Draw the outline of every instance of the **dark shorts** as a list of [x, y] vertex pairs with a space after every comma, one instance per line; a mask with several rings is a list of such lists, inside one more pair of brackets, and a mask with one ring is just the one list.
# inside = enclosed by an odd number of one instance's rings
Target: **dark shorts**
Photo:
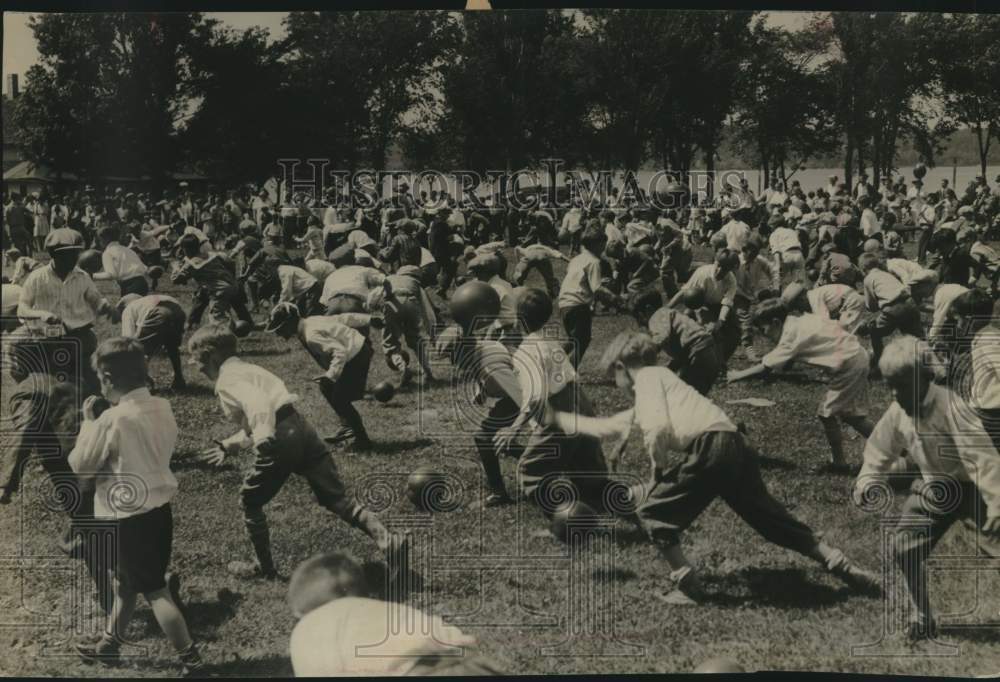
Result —
[[367, 337], [361, 349], [350, 361], [345, 364], [340, 376], [334, 384], [336, 392], [345, 396], [350, 401], [360, 400], [364, 398], [367, 380], [373, 353], [371, 341]]
[[157, 248], [157, 250], [145, 252], [141, 251], [138, 252], [140, 259], [147, 267], [158, 266], [163, 267], [163, 262], [161, 250]]
[[707, 432], [692, 442], [681, 461], [664, 470], [658, 470], [651, 488], [636, 511], [641, 525], [652, 541], [668, 546], [678, 543], [682, 532], [717, 498], [721, 497], [732, 510], [768, 541], [802, 553], [808, 553], [819, 540], [810, 528], [793, 517], [782, 504], [771, 496], [762, 479], [756, 452], [739, 432]]
[[366, 302], [360, 297], [353, 294], [345, 294], [335, 294], [327, 301], [326, 308], [326, 315], [332, 315], [346, 313], [362, 313], [366, 312]]
[[148, 594], [166, 587], [165, 577], [169, 564], [172, 546], [173, 526], [171, 507], [168, 503], [149, 511], [115, 521], [116, 534], [117, 560], [112, 569], [117, 579], [137, 594]]
[[138, 331], [137, 338], [142, 345], [146, 355], [150, 356], [162, 347], [169, 349], [181, 347], [186, 320], [186, 314], [179, 304], [169, 301], [161, 301], [150, 311]]

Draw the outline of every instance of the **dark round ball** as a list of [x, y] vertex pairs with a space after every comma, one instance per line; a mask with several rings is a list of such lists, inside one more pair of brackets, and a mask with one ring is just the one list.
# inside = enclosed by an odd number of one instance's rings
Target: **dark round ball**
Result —
[[233, 331], [234, 335], [240, 338], [243, 338], [249, 335], [253, 329], [253, 325], [249, 322], [244, 320], [238, 320], [233, 325]]
[[160, 266], [156, 266], [154, 265], [148, 269], [147, 273], [150, 278], [154, 279], [158, 279], [164, 276], [164, 269]]
[[415, 470], [409, 475], [407, 483], [407, 497], [415, 507], [423, 511], [440, 511], [444, 505], [437, 499], [447, 495], [445, 475], [431, 467], [425, 466]]
[[395, 388], [391, 382], [387, 381], [382, 381], [373, 387], [372, 393], [376, 400], [380, 402], [385, 403], [392, 399], [395, 394]]
[[469, 325], [478, 317], [494, 317], [500, 312], [500, 299], [495, 289], [485, 282], [474, 280], [465, 283], [458, 287], [453, 294], [449, 303], [451, 315], [456, 322], [463, 325]]

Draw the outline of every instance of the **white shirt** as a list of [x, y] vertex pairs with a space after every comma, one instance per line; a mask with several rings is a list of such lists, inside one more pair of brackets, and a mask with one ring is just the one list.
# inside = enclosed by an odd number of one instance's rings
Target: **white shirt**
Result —
[[886, 269], [902, 283], [908, 287], [915, 281], [923, 276], [926, 270], [918, 263], [902, 258], [891, 258], [886, 261]]
[[881, 224], [874, 211], [867, 207], [862, 213], [860, 221], [860, 226], [865, 237], [869, 237], [881, 231]]
[[147, 268], [136, 253], [132, 249], [117, 243], [110, 243], [104, 250], [102, 254], [102, 269], [115, 280], [119, 282], [146, 275]]
[[749, 240], [751, 233], [750, 227], [746, 223], [736, 220], [730, 220], [721, 228], [717, 234], [722, 234], [725, 238], [727, 248], [736, 252], [740, 253]]
[[287, 265], [279, 265], [277, 269], [278, 278], [280, 282], [281, 290], [279, 297], [279, 301], [294, 301], [312, 288], [319, 280], [306, 270], [295, 266]]
[[773, 206], [776, 205], [780, 206], [784, 204], [788, 197], [786, 193], [782, 191], [776, 190], [772, 190], [771, 194], [767, 200], [767, 205]]
[[298, 396], [289, 392], [281, 379], [264, 368], [245, 362], [234, 356], [222, 363], [215, 387], [223, 412], [228, 419], [241, 425], [243, 432], [251, 436], [255, 445], [275, 436], [276, 413], [281, 407], [298, 401]]
[[360, 597], [343, 597], [328, 602], [306, 614], [295, 626], [291, 634], [290, 653], [295, 677], [378, 676], [406, 676], [421, 656], [471, 656], [463, 647], [476, 644], [475, 638], [462, 632], [459, 628], [445, 624], [440, 616], [427, 614], [403, 603], [381, 601]]
[[779, 227], [772, 232], [769, 238], [769, 246], [772, 252], [779, 253], [784, 253], [791, 250], [799, 250], [801, 253], [801, 244], [797, 231], [789, 228]]
[[855, 486], [855, 496], [871, 479], [895, 471], [903, 451], [907, 451], [910, 459], [918, 466], [925, 481], [930, 483], [938, 475], [951, 476], [960, 481], [976, 483], [991, 516], [1000, 516], [1000, 454], [993, 446], [979, 419], [959, 396], [947, 388], [931, 384], [921, 405], [917, 422], [896, 402], [891, 403], [868, 439], [863, 453], [864, 463]]
[[382, 285], [385, 275], [377, 270], [366, 266], [354, 265], [348, 265], [335, 269], [324, 281], [324, 287], [321, 296], [321, 304], [326, 305], [335, 294], [350, 294], [360, 297], [362, 301], [367, 300], [368, 293], [372, 289]]
[[563, 390], [567, 384], [576, 380], [577, 375], [565, 351], [557, 340], [548, 338], [539, 330], [526, 336], [513, 355], [513, 366], [518, 376], [522, 399], [522, 406], [527, 407], [534, 403], [541, 402]]
[[941, 331], [941, 327], [947, 322], [952, 304], [961, 295], [968, 292], [970, 290], [962, 285], [954, 284], [943, 284], [936, 289], [933, 302], [934, 308], [931, 329], [928, 334], [929, 337], [934, 337]]
[[89, 275], [77, 267], [63, 280], [59, 278], [51, 264], [32, 272], [23, 283], [18, 315], [26, 314], [25, 308], [32, 308], [47, 311], [58, 316], [68, 330], [73, 330], [96, 322], [96, 314], [104, 300]]
[[1000, 409], [1000, 328], [993, 325], [987, 325], [976, 334], [972, 342], [971, 355], [973, 374], [970, 402], [975, 408], [995, 410]]
[[336, 266], [324, 259], [310, 259], [305, 262], [305, 267], [306, 271], [318, 280], [325, 281], [328, 276], [336, 270]]
[[326, 376], [335, 381], [342, 373], [344, 365], [356, 356], [365, 343], [365, 336], [344, 322], [342, 314], [331, 316], [310, 316], [302, 320], [299, 329], [299, 338], [303, 344], [317, 360], [326, 365]]
[[720, 408], [665, 367], [648, 366], [636, 371], [634, 384], [635, 400], [635, 420], [642, 432], [645, 446], [654, 468], [664, 467], [670, 452], [685, 452], [694, 440], [706, 433], [716, 431], [737, 432], [736, 426]]
[[71, 468], [84, 479], [95, 477], [95, 518], [126, 518], [154, 509], [170, 501], [176, 493], [178, 482], [170, 470], [169, 465], [177, 440], [178, 430], [169, 401], [151, 396], [147, 388], [138, 388], [122, 396], [118, 404], [108, 409], [95, 421], [82, 421], [79, 436], [69, 458]]
[[140, 298], [128, 304], [122, 312], [121, 322], [122, 336], [127, 337], [137, 337], [148, 316], [160, 302], [171, 302], [180, 306], [180, 302], [172, 297], [161, 294], [152, 294]]
[[706, 264], [696, 269], [682, 288], [687, 291], [701, 291], [705, 305], [722, 305], [732, 307], [737, 287], [735, 276], [732, 272], [727, 273], [721, 281], [715, 278], [715, 264]]
[[834, 314], [850, 311], [865, 312], [864, 298], [853, 288], [847, 285], [834, 283], [813, 288], [807, 291], [807, 297], [813, 314], [823, 318], [831, 319]]
[[16, 315], [16, 311], [21, 297], [22, 287], [16, 284], [10, 284], [4, 283], [2, 286], [2, 302], [0, 302], [0, 308], [4, 317], [12, 317]]
[[590, 305], [594, 302], [595, 294], [602, 286], [602, 278], [600, 264], [600, 260], [585, 249], [569, 262], [560, 290], [558, 298], [558, 304], [560, 308], [567, 308], [580, 305]]
[[499, 323], [504, 326], [509, 326], [517, 323], [517, 316], [516, 299], [513, 288], [511, 284], [498, 275], [494, 275], [488, 282], [492, 288], [496, 291], [500, 299], [500, 310], [497, 318]]
[[790, 360], [798, 360], [808, 364], [836, 371], [850, 360], [866, 353], [855, 335], [847, 331], [834, 321], [812, 314], [786, 316], [780, 339], [776, 346], [762, 358], [762, 365], [775, 370], [784, 367]]

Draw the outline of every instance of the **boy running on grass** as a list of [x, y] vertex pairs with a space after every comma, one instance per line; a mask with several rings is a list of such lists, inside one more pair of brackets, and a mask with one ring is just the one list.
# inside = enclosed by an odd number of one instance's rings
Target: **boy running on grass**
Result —
[[[926, 559], [954, 521], [970, 520], [983, 531], [977, 534], [981, 548], [987, 555], [1000, 556], [1000, 454], [993, 445], [979, 418], [963, 399], [949, 389], [934, 383], [935, 369], [926, 361], [932, 354], [926, 343], [911, 336], [902, 336], [887, 346], [879, 364], [882, 375], [893, 393], [894, 401], [876, 425], [864, 449], [864, 463], [854, 488], [854, 500], [861, 504], [883, 477], [899, 471], [909, 458], [920, 470], [924, 485], [910, 493], [903, 506], [893, 545], [895, 563], [903, 574], [915, 612], [907, 631], [908, 639], [935, 638], [936, 628], [928, 600]], [[960, 489], [941, 503], [939, 486], [942, 478], [946, 484], [957, 479]]]
[[[655, 544], [668, 564], [677, 589], [664, 597], [671, 604], [693, 604], [703, 600], [706, 593], [680, 545], [680, 536], [718, 496], [765, 539], [810, 557], [853, 588], [874, 592], [880, 589], [878, 577], [854, 566], [842, 551], [822, 542], [814, 531], [790, 514], [785, 507], [771, 496], [762, 480], [756, 451], [722, 410], [666, 368], [655, 365], [659, 349], [647, 333], [623, 332], [612, 341], [602, 359], [602, 367], [614, 374], [617, 385], [636, 399], [634, 407], [610, 418], [595, 418], [543, 409], [542, 421], [595, 438], [609, 437], [626, 438], [635, 422], [639, 425], [653, 468], [653, 484], [639, 504], [636, 513], [641, 526]], [[680, 461], [669, 462], [670, 453], [684, 453]]]
[[[834, 321], [810, 313], [793, 314], [783, 299], [771, 299], [761, 303], [753, 321], [776, 346], [758, 364], [730, 375], [729, 382], [767, 375], [797, 360], [829, 371], [830, 375], [828, 390], [817, 413], [831, 449], [831, 463], [823, 469], [836, 473], [848, 473], [852, 470], [845, 457], [840, 422], [844, 421], [865, 437], [871, 434], [873, 426], [867, 418], [866, 397], [868, 382], [869, 356], [856, 337]], [[800, 286], [793, 283], [788, 288]]]
[[367, 334], [370, 326], [382, 328], [383, 319], [363, 313], [348, 313], [302, 317], [294, 304], [280, 303], [272, 310], [266, 330], [286, 339], [297, 336], [302, 346], [325, 371], [320, 375], [313, 377], [320, 391], [341, 422], [341, 429], [327, 441], [331, 443], [352, 440], [352, 449], [356, 452], [368, 451], [373, 447], [363, 421], [353, 402], [363, 399], [373, 350]]
[[[140, 593], [149, 601], [156, 621], [177, 652], [186, 675], [197, 672], [204, 666], [179, 606], [178, 581], [167, 577], [173, 537], [173, 520], [170, 502], [177, 492], [177, 482], [169, 467], [179, 432], [168, 400], [152, 397], [146, 387], [147, 369], [143, 347], [134, 339], [114, 338], [104, 341], [93, 355], [93, 365], [99, 376], [102, 393], [113, 406], [95, 417], [96, 396], [87, 397], [83, 405], [84, 421], [76, 444], [69, 456], [69, 464], [83, 482], [96, 476], [94, 495], [95, 518], [113, 521], [115, 554], [104, 568], [114, 575], [114, 603], [108, 615], [105, 633], [96, 643], [77, 645], [78, 654], [86, 661], [110, 663], [119, 660], [121, 646]], [[122, 491], [141, 486], [134, 500], [122, 496]]]
[[407, 541], [389, 532], [372, 512], [348, 498], [345, 486], [329, 450], [314, 429], [293, 406], [299, 397], [288, 392], [284, 382], [266, 369], [236, 358], [236, 337], [223, 325], [208, 325], [199, 329], [189, 340], [189, 350], [201, 372], [215, 383], [215, 390], [225, 415], [242, 426], [240, 430], [204, 454], [203, 460], [216, 466], [243, 447], [253, 446], [254, 464], [244, 482], [240, 494], [246, 528], [256, 556], [256, 563], [234, 561], [229, 564], [230, 572], [241, 577], [262, 577], [269, 580], [277, 579], [278, 572], [271, 554], [270, 534], [264, 507], [280, 490], [293, 473], [304, 476], [320, 504], [336, 514], [347, 523], [372, 537], [382, 551], [390, 550], [390, 567], [405, 559]]

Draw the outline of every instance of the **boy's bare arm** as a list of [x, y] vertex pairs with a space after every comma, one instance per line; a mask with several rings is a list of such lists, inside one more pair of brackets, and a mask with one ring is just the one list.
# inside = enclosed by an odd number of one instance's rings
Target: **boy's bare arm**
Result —
[[598, 438], [605, 438], [612, 437], [625, 438], [630, 433], [634, 417], [634, 409], [630, 409], [609, 417], [590, 417], [571, 413], [557, 412], [552, 415], [552, 421], [567, 433], [577, 433]]

